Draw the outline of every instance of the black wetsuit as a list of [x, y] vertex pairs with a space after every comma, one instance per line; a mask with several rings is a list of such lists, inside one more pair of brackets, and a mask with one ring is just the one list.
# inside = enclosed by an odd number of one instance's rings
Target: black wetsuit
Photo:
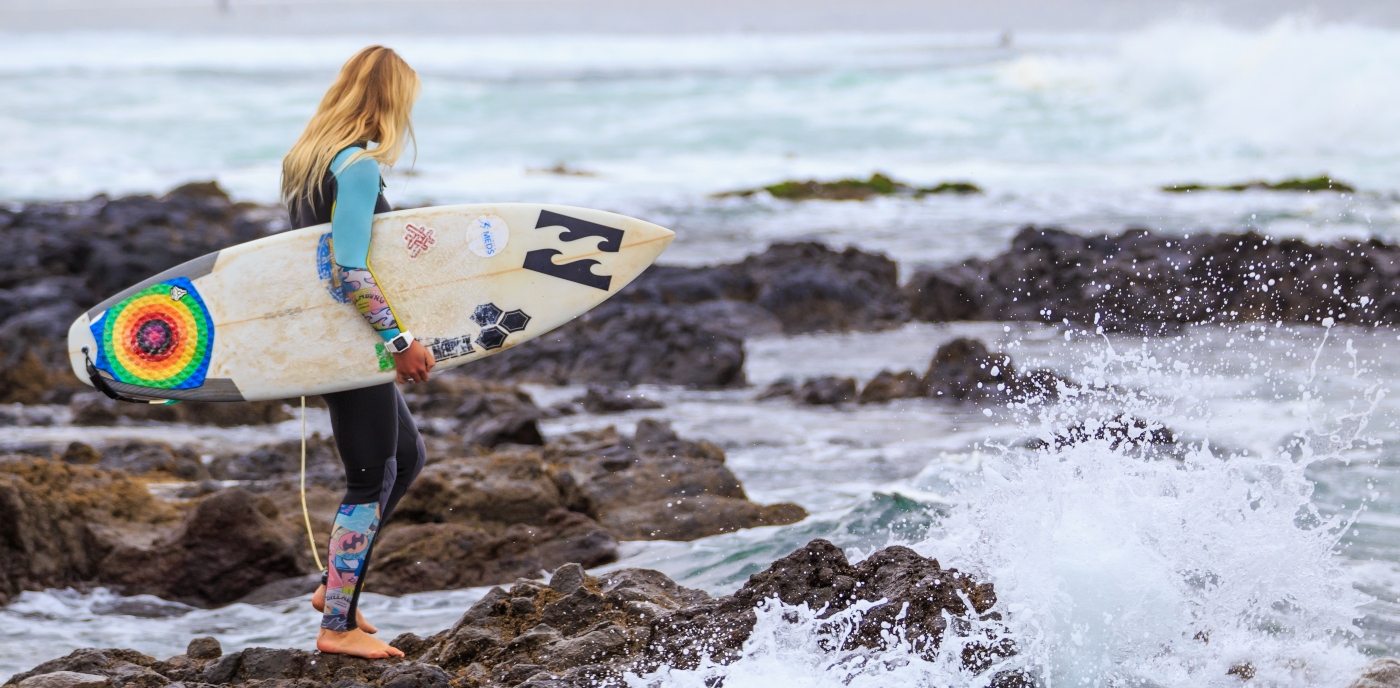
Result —
[[[322, 627], [343, 632], [356, 628], [356, 612], [360, 592], [364, 583], [375, 536], [425, 464], [425, 447], [403, 398], [393, 382], [364, 388], [322, 395], [329, 410], [335, 441], [346, 472], [347, 489], [333, 527], [326, 573], [327, 598]], [[322, 180], [319, 192], [290, 210], [290, 220], [294, 229], [331, 222], [339, 190], [335, 175], [328, 170]], [[372, 211], [377, 214], [391, 209], [381, 192]]]

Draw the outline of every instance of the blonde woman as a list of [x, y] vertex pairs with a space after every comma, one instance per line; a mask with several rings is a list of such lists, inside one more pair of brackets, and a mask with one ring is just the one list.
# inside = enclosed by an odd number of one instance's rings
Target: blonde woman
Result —
[[[370, 262], [369, 247], [373, 214], [391, 210], [382, 193], [380, 166], [393, 166], [412, 134], [410, 114], [420, 88], [418, 75], [391, 49], [371, 45], [347, 60], [303, 133], [283, 160], [282, 195], [295, 229], [330, 222], [333, 260], [343, 293], [392, 352], [399, 383], [425, 382], [434, 363], [432, 355], [405, 329], [379, 286]], [[404, 654], [371, 635], [377, 630], [360, 615], [358, 605], [376, 535], [424, 464], [426, 450], [397, 386], [387, 384], [324, 395], [338, 449], [346, 471], [347, 490], [334, 520], [323, 584], [313, 597], [313, 605], [324, 614], [316, 645], [323, 652], [378, 658]]]

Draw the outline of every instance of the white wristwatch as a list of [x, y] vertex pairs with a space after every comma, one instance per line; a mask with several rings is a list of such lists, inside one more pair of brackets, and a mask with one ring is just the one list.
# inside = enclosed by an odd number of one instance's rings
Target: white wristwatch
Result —
[[404, 331], [386, 342], [386, 348], [393, 353], [402, 353], [408, 350], [414, 340], [414, 336], [409, 331]]

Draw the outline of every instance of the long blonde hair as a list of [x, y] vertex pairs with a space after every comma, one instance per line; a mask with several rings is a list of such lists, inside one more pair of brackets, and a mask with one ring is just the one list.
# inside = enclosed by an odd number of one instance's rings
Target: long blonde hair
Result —
[[370, 46], [359, 51], [345, 63], [301, 135], [282, 161], [282, 201], [291, 207], [318, 192], [323, 175], [338, 152], [351, 145], [373, 142], [378, 146], [355, 154], [346, 165], [368, 156], [384, 166], [392, 166], [402, 154], [406, 142], [414, 140], [410, 114], [421, 87], [417, 73], [393, 50], [382, 46]]

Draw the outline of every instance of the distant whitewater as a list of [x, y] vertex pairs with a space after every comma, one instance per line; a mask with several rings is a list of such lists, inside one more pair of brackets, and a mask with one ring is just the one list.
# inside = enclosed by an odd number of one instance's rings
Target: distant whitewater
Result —
[[[344, 57], [373, 39], [399, 48], [425, 78], [416, 115], [419, 153], [389, 177], [388, 195], [398, 204], [516, 201], [557, 202], [607, 208], [654, 219], [683, 230], [668, 260], [696, 262], [739, 256], [778, 238], [810, 234], [892, 251], [902, 261], [944, 261], [997, 250], [1019, 223], [1063, 223], [1082, 230], [1138, 225], [1166, 231], [1253, 226], [1317, 240], [1342, 235], [1400, 237], [1400, 213], [1391, 194], [1400, 175], [1400, 96], [1386, 85], [1400, 82], [1400, 32], [1283, 20], [1259, 32], [1180, 23], [1122, 35], [1017, 34], [1004, 46], [998, 34], [884, 35], [555, 36], [544, 42], [513, 37], [183, 37], [141, 34], [15, 34], [0, 40], [0, 200], [82, 198], [98, 193], [161, 192], [185, 181], [216, 178], [240, 200], [275, 201], [279, 162]], [[716, 192], [796, 178], [864, 177], [877, 170], [920, 184], [969, 179], [988, 191], [982, 196], [831, 206], [709, 199]], [[1314, 176], [1326, 172], [1365, 191], [1355, 200], [1316, 194], [1163, 194], [1163, 184]], [[550, 173], [559, 162], [578, 175]]]

